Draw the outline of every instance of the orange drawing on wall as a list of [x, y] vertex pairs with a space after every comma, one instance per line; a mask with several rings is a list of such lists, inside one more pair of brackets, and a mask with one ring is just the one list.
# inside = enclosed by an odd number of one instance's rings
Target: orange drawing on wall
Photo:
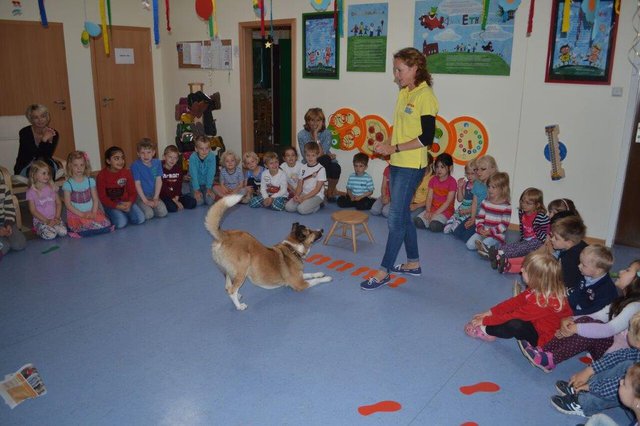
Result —
[[489, 142], [488, 134], [483, 124], [478, 120], [472, 117], [466, 116], [461, 116], [453, 119], [450, 123], [453, 133], [454, 142], [449, 148], [448, 153], [452, 155], [454, 162], [460, 165], [464, 165], [471, 160], [479, 157], [485, 154], [488, 148]]
[[343, 108], [339, 109], [329, 117], [329, 128], [333, 135], [337, 135], [339, 138], [339, 149], [344, 150], [352, 150], [360, 146], [364, 140], [364, 135], [361, 129], [360, 123], [361, 119], [359, 115], [353, 110], [349, 108]]
[[373, 151], [375, 143], [390, 143], [391, 135], [391, 129], [387, 122], [381, 117], [377, 115], [367, 115], [361, 119], [361, 130], [364, 135], [362, 144], [358, 147], [360, 151], [366, 154], [371, 158], [379, 156]]

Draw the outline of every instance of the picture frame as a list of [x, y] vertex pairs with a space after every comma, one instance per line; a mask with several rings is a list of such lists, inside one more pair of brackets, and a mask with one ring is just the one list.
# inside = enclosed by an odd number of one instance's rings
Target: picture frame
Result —
[[[565, 0], [553, 0], [546, 70], [545, 82], [556, 83], [610, 85], [617, 31], [618, 15], [615, 9], [615, 0], [601, 0], [597, 2], [586, 0], [573, 0], [570, 5], [569, 16], [569, 31], [562, 32], [563, 18], [565, 14]], [[590, 6], [598, 9], [589, 11]]]
[[302, 14], [303, 40], [302, 46], [304, 59], [302, 68], [303, 78], [330, 79], [339, 79], [339, 38], [334, 27], [334, 16], [333, 12], [322, 12], [318, 13], [312, 13]]

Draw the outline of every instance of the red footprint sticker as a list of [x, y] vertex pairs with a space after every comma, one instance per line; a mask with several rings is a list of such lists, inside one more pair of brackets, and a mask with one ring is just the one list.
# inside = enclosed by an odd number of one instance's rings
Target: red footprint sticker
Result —
[[315, 261], [316, 260], [323, 258], [323, 255], [319, 254], [313, 254], [313, 255], [307, 258], [306, 261], [307, 263], [311, 263]]
[[393, 282], [389, 284], [389, 287], [394, 288], [395, 288], [407, 282], [407, 279], [402, 277], [397, 277]]
[[363, 273], [370, 273], [373, 271], [373, 274], [374, 276], [377, 271], [372, 270], [370, 268], [366, 267], [360, 267], [350, 274], [353, 276], [357, 276]]
[[361, 415], [366, 416], [379, 412], [392, 412], [400, 410], [403, 407], [397, 402], [388, 400], [386, 401], [382, 401], [371, 405], [367, 405], [358, 407], [358, 411]]
[[346, 263], [338, 268], [336, 270], [340, 272], [343, 272], [353, 267], [355, 265], [352, 263], [346, 262], [348, 263]]
[[479, 426], [478, 423], [470, 421], [468, 422], [464, 422], [466, 423], [461, 424], [461, 426]]
[[329, 269], [333, 269], [345, 263], [345, 261], [341, 260], [337, 260], [331, 263], [326, 267]]
[[477, 392], [496, 392], [500, 390], [500, 388], [497, 384], [490, 382], [479, 382], [479, 383], [472, 385], [459, 387], [461, 392], [466, 395], [471, 395]]
[[592, 358], [588, 356], [584, 356], [579, 358], [580, 361], [587, 365], [591, 365], [593, 362]]

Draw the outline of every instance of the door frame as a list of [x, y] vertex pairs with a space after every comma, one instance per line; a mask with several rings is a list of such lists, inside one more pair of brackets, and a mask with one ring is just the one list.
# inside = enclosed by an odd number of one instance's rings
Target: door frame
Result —
[[[608, 232], [606, 238], [605, 244], [610, 247], [614, 244], [622, 202], [622, 198], [629, 158], [629, 154], [636, 130], [635, 126], [636, 108], [640, 108], [640, 80], [640, 76], [636, 73], [631, 73], [629, 88], [629, 94], [626, 114], [625, 115], [624, 128], [618, 163], [617, 174], [612, 203], [612, 208], [609, 220]], [[632, 91], [635, 87], [635, 92]]]
[[[250, 21], [252, 22], [240, 22], [238, 25], [239, 36], [238, 40], [239, 50], [240, 82], [241, 130], [241, 144], [243, 152], [254, 151], [253, 141], [254, 130], [253, 107], [253, 79], [252, 32], [260, 29], [260, 22]], [[291, 96], [292, 100], [291, 107], [291, 135], [292, 147], [296, 140], [296, 95], [296, 68], [297, 62], [296, 58], [297, 46], [297, 25], [295, 17], [290, 19], [281, 19], [273, 20], [273, 27], [284, 27], [289, 29], [291, 36], [292, 45], [291, 50]]]

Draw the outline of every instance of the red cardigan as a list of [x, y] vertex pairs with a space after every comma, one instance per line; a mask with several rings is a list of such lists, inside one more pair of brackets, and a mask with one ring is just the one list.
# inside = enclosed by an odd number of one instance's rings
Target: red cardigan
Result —
[[107, 208], [115, 209], [119, 202], [136, 202], [137, 194], [135, 187], [135, 182], [130, 170], [125, 168], [115, 173], [110, 171], [107, 166], [99, 172], [96, 178], [96, 183], [98, 195], [101, 203]]
[[499, 325], [513, 319], [518, 319], [531, 322], [538, 334], [538, 346], [542, 346], [554, 337], [555, 332], [559, 329], [562, 318], [573, 316], [568, 302], [565, 298], [562, 309], [558, 312], [559, 302], [556, 298], [550, 298], [546, 307], [540, 307], [536, 302], [536, 294], [530, 289], [527, 290], [491, 308], [491, 315], [483, 318], [483, 325], [487, 326], [492, 325]]

